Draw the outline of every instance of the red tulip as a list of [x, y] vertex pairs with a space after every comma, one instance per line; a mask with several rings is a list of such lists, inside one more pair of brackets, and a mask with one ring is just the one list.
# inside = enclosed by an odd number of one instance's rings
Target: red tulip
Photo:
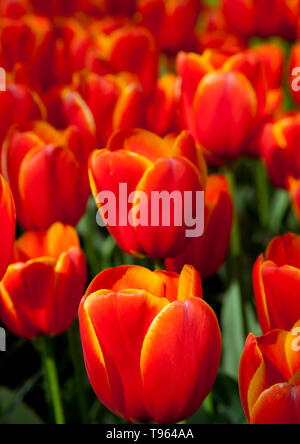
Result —
[[0, 128], [0, 143], [2, 144], [3, 140], [5, 137], [10, 126], [17, 124], [22, 124], [28, 121], [39, 119], [44, 116], [45, 111], [43, 106], [36, 94], [23, 85], [15, 84], [9, 84], [6, 91], [1, 91], [0, 112], [1, 117]]
[[2, 168], [10, 184], [15, 200], [17, 212], [17, 217], [22, 226], [27, 229], [46, 229], [53, 223], [57, 221], [72, 225], [76, 225], [84, 214], [89, 194], [87, 171], [87, 155], [78, 130], [73, 126], [64, 131], [58, 131], [48, 124], [43, 122], [37, 122], [22, 128], [14, 128], [7, 137], [4, 144]]
[[270, 37], [277, 35], [290, 40], [296, 39], [297, 24], [300, 11], [300, 4], [299, 0], [292, 1], [288, 0], [223, 0], [223, 10], [228, 26], [235, 32], [245, 38], [248, 38], [253, 36]]
[[300, 260], [300, 237], [293, 234], [287, 234], [284, 236], [275, 238], [270, 244], [265, 255], [261, 255], [258, 259], [254, 267], [253, 274], [253, 281], [257, 310], [262, 330], [266, 333], [273, 329], [281, 329], [290, 330], [293, 325], [300, 319], [300, 307], [299, 300], [300, 282], [299, 278]]
[[257, 338], [250, 334], [247, 340], [241, 361], [239, 382], [241, 398], [248, 421], [252, 424], [300, 424], [300, 331], [300, 322], [298, 321], [291, 331], [279, 330], [273, 330], [265, 336]]
[[[115, 130], [128, 129], [134, 127], [142, 127], [144, 124], [144, 99], [142, 89], [135, 76], [128, 73], [121, 73], [117, 75], [110, 74], [102, 76], [92, 73], [82, 72], [74, 76], [72, 90], [77, 91], [80, 96], [88, 107], [92, 114], [93, 125], [96, 129], [96, 133], [97, 147], [104, 147], [107, 143], [110, 137]], [[73, 114], [72, 99], [69, 94], [63, 94], [63, 104], [68, 123], [75, 123], [73, 120]]]
[[[166, 266], [169, 271], [176, 271], [181, 270], [186, 263], [193, 264], [203, 279], [216, 273], [225, 261], [230, 241], [233, 216], [233, 206], [228, 183], [225, 176], [213, 175], [208, 177], [205, 195], [205, 228], [203, 236], [193, 240], [181, 254], [175, 258], [166, 260]], [[220, 222], [223, 226], [220, 230]]]
[[56, 223], [46, 232], [28, 232], [15, 243], [13, 259], [0, 285], [0, 316], [5, 325], [16, 335], [29, 339], [44, 335], [59, 335], [66, 331], [71, 325], [75, 318], [81, 298], [85, 288], [86, 278], [86, 265], [84, 255], [80, 249], [79, 240], [75, 230], [71, 227]]
[[300, 178], [300, 159], [298, 147], [298, 142], [300, 135], [300, 114], [296, 115], [288, 116], [274, 123], [267, 124], [264, 129], [260, 141], [261, 149], [261, 153], [272, 183], [277, 187], [287, 189], [289, 185], [289, 177]]
[[173, 74], [168, 73], [158, 79], [155, 93], [147, 105], [146, 111], [147, 117], [147, 128], [156, 134], [163, 136], [169, 133], [178, 131], [179, 127], [179, 116], [180, 94], [180, 86], [179, 79]]
[[236, 159], [247, 151], [256, 140], [269, 112], [268, 101], [268, 91], [265, 76], [264, 65], [255, 54], [250, 51], [246, 51], [229, 57], [219, 54], [221, 65], [216, 68], [213, 64], [217, 61], [218, 54], [214, 54], [214, 59], [209, 59], [210, 53], [203, 55], [180, 53], [177, 60], [177, 68], [182, 81], [182, 107], [185, 127], [191, 131], [195, 138], [207, 151], [207, 156], [212, 163], [220, 163], [220, 161]]
[[0, 243], [1, 247], [0, 254], [0, 280], [1, 280], [5, 272], [11, 256], [15, 235], [15, 225], [16, 221], [15, 208], [13, 198], [9, 186], [0, 174]]
[[53, 43], [54, 39], [53, 28], [50, 21], [46, 17], [31, 15], [26, 15], [19, 20], [9, 19], [3, 19], [0, 28], [0, 65], [8, 72], [16, 70], [16, 83], [22, 83], [26, 82], [29, 86], [39, 90], [44, 88], [48, 83], [49, 71], [51, 68], [53, 49]]
[[218, 322], [213, 311], [202, 299], [202, 289], [200, 277], [192, 267], [185, 267], [180, 276], [176, 274], [162, 271], [152, 272], [144, 268], [123, 266], [115, 269], [109, 269], [98, 275], [89, 288], [80, 305], [79, 315], [82, 343], [87, 371], [92, 386], [100, 400], [113, 412], [131, 422], [140, 422], [175, 423], [192, 415], [199, 407], [212, 388], [219, 366], [221, 350], [221, 337]]
[[103, 33], [98, 35], [95, 44], [95, 48], [91, 48], [91, 51], [88, 62], [88, 68], [97, 73], [103, 74], [103, 67], [104, 61], [112, 72], [129, 72], [135, 74], [139, 80], [143, 88], [146, 97], [150, 97], [154, 90], [158, 74], [158, 52], [153, 38], [150, 32], [144, 28], [136, 26], [126, 26], [114, 30], [108, 34]]
[[201, 6], [201, 2], [197, 0], [138, 0], [138, 11], [141, 16], [141, 24], [150, 30], [157, 39], [158, 43], [162, 50], [174, 52], [185, 49], [189, 49], [195, 45], [195, 31]]
[[[89, 165], [90, 182], [94, 196], [103, 216], [107, 220], [109, 230], [121, 248], [130, 254], [137, 255], [147, 255], [155, 259], [162, 259], [175, 256], [192, 240], [186, 234], [187, 224], [183, 220], [183, 212], [185, 207], [196, 212], [196, 203], [198, 192], [205, 190], [206, 174], [206, 166], [200, 150], [195, 144], [190, 134], [183, 132], [178, 137], [171, 135], [163, 139], [152, 133], [142, 130], [128, 130], [115, 134], [110, 141], [107, 149], [96, 151], [91, 155]], [[180, 209], [175, 203], [162, 211], [158, 210], [152, 197], [152, 192], [160, 193], [166, 191], [169, 197], [173, 193], [181, 196], [182, 204]], [[105, 204], [106, 198], [101, 195], [105, 192], [113, 193], [115, 208], [107, 208]], [[189, 192], [193, 194], [191, 203], [186, 198], [183, 192]], [[126, 187], [125, 197], [120, 189], [120, 184]], [[197, 207], [197, 214], [201, 209], [201, 202]], [[177, 223], [179, 217], [182, 223]], [[152, 222], [154, 217], [156, 222]]]

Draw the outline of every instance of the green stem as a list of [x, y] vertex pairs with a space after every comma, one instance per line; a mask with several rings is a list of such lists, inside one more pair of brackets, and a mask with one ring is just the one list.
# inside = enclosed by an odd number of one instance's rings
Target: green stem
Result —
[[65, 420], [60, 390], [56, 365], [54, 357], [53, 347], [52, 340], [47, 337], [42, 337], [39, 341], [42, 358], [43, 367], [45, 380], [46, 380], [46, 388], [49, 401], [51, 401], [53, 408], [54, 416], [56, 424], [65, 424]]
[[83, 366], [83, 359], [79, 352], [80, 348], [78, 342], [76, 325], [74, 324], [67, 332], [69, 347], [74, 370], [75, 382], [75, 387], [82, 424], [89, 424], [88, 405], [85, 391], [83, 382], [85, 377]]
[[205, 411], [208, 415], [214, 415], [215, 412], [214, 407], [213, 397], [212, 393], [210, 393], [205, 400], [203, 404], [203, 407]]
[[254, 171], [256, 190], [257, 199], [259, 216], [260, 224], [262, 227], [267, 229], [269, 226], [269, 186], [268, 177], [264, 166], [261, 160], [256, 160], [254, 166], [255, 170]]
[[237, 207], [236, 194], [236, 187], [234, 170], [233, 168], [229, 168], [226, 174], [229, 183], [234, 206], [234, 215], [232, 231], [231, 238], [231, 246], [232, 268], [232, 281], [237, 283], [239, 288], [240, 297], [242, 310], [242, 315], [244, 330], [245, 340], [249, 332], [246, 311], [245, 302], [243, 294], [243, 276], [241, 268], [241, 255], [242, 251], [241, 242], [241, 236], [239, 226], [239, 220]]

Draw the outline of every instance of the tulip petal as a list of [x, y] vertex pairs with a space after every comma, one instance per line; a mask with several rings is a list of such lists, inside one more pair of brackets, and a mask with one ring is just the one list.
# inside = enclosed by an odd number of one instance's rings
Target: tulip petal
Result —
[[[121, 293], [98, 292], [89, 296], [84, 303], [85, 309], [88, 313], [100, 346], [105, 364], [107, 375], [111, 389], [113, 402], [117, 409], [122, 412], [124, 417], [128, 420], [144, 421], [148, 416], [144, 406], [140, 368], [140, 355], [144, 338], [153, 320], [157, 315], [169, 302], [165, 299], [157, 298], [143, 291], [129, 290]], [[89, 376], [95, 389], [100, 385], [94, 382], [99, 376], [93, 373], [93, 368]], [[102, 399], [102, 392], [96, 394]], [[87, 368], [91, 368], [88, 361]]]
[[141, 368], [144, 387], [144, 397], [147, 408], [153, 418], [159, 423], [175, 423], [192, 415], [199, 407], [212, 388], [217, 374], [221, 352], [221, 335], [216, 317], [212, 309], [203, 301], [197, 298], [191, 298], [183, 302], [174, 302], [164, 309], [153, 322], [145, 338], [141, 356]]

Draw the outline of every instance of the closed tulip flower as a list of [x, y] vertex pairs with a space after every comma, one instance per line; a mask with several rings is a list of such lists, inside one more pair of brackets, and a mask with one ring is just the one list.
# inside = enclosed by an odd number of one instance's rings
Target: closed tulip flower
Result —
[[94, 46], [91, 50], [87, 64], [91, 71], [99, 74], [103, 74], [103, 63], [110, 67], [111, 72], [128, 72], [134, 74], [142, 85], [145, 96], [149, 99], [154, 90], [158, 74], [158, 51], [153, 37], [151, 33], [143, 27], [135, 26], [135, 27], [127, 25], [118, 29], [114, 29], [109, 33], [101, 33], [96, 36]]
[[245, 38], [249, 38], [254, 36], [267, 37], [271, 37], [277, 35], [290, 40], [296, 39], [297, 29], [297, 24], [300, 11], [300, 4], [299, 0], [292, 1], [288, 0], [223, 0], [223, 10], [228, 26], [235, 32]]
[[141, 24], [149, 29], [157, 39], [159, 46], [165, 51], [174, 52], [185, 49], [189, 49], [195, 45], [195, 31], [201, 6], [201, 2], [197, 0], [138, 0], [137, 6], [139, 14], [141, 15]]
[[277, 188], [289, 189], [289, 180], [290, 176], [296, 179], [300, 178], [300, 161], [298, 141], [300, 136], [300, 114], [296, 114], [296, 115], [284, 117], [276, 122], [267, 124], [262, 133], [260, 140], [260, 151], [272, 182]]
[[291, 425], [300, 424], [300, 322], [298, 321], [293, 327], [291, 331], [281, 330], [274, 330], [264, 336], [256, 338], [252, 333], [247, 339], [240, 365], [240, 372], [239, 381], [241, 398], [248, 421], [252, 424], [281, 425]]
[[[202, 278], [213, 276], [223, 264], [226, 258], [230, 242], [233, 217], [233, 206], [227, 179], [223, 176], [213, 175], [208, 177], [205, 195], [205, 228], [203, 236], [194, 239], [180, 255], [172, 259], [166, 259], [166, 266], [169, 271], [174, 271], [178, 272], [187, 263], [192, 264], [197, 270]], [[220, 223], [222, 223], [222, 229], [220, 229]]]
[[[201, 56], [193, 53], [179, 53], [177, 60], [177, 67], [182, 83], [182, 107], [184, 126], [191, 131], [197, 141], [207, 152], [207, 157], [211, 163], [219, 163], [226, 160], [233, 160], [246, 153], [249, 148], [257, 138], [269, 111], [267, 102], [268, 92], [265, 76], [264, 66], [256, 55], [250, 51], [236, 54], [229, 58], [220, 53], [218, 58], [216, 53], [212, 59], [209, 52]], [[214, 65], [217, 59], [221, 62], [217, 69]]]
[[36, 94], [24, 85], [12, 83], [7, 85], [6, 91], [1, 91], [0, 112], [1, 117], [0, 128], [0, 143], [2, 143], [9, 129], [12, 125], [21, 124], [31, 120], [36, 120], [44, 117], [45, 113], [44, 107]]
[[152, 272], [144, 268], [133, 266], [125, 266], [107, 270], [97, 276], [90, 286], [80, 305], [79, 314], [81, 337], [87, 371], [91, 384], [98, 397], [109, 409], [129, 422], [140, 422], [175, 423], [189, 417], [197, 410], [212, 388], [217, 374], [221, 351], [221, 336], [217, 319], [213, 311], [202, 299], [202, 289], [200, 277], [192, 267], [186, 266], [180, 275], [160, 271]]
[[283, 236], [275, 238], [270, 244], [265, 254], [260, 256], [256, 262], [253, 272], [253, 280], [257, 310], [262, 330], [266, 333], [273, 329], [281, 329], [290, 330], [293, 325], [300, 319], [300, 308], [299, 299], [300, 285], [299, 280], [300, 258], [300, 237], [294, 234], [287, 234]]
[[43, 122], [37, 122], [20, 128], [14, 128], [6, 138], [3, 149], [2, 167], [12, 189], [16, 205], [18, 220], [25, 229], [45, 229], [57, 221], [72, 225], [76, 225], [84, 214], [89, 194], [87, 170], [87, 153], [78, 130], [73, 126], [64, 131], [58, 131], [48, 124]]
[[52, 25], [50, 20], [45, 17], [28, 14], [23, 17], [20, 20], [7, 18], [1, 20], [0, 29], [0, 40], [1, 44], [0, 51], [0, 64], [7, 72], [14, 71], [22, 71], [17, 75], [22, 77], [22, 82], [26, 78], [29, 86], [37, 90], [43, 89], [48, 83], [49, 69], [51, 66], [53, 46], [54, 36]]
[[15, 242], [13, 257], [5, 275], [0, 285], [0, 316], [5, 325], [16, 335], [28, 339], [32, 339], [43, 335], [56, 336], [66, 331], [71, 325], [75, 319], [80, 300], [84, 292], [86, 281], [86, 264], [84, 254], [80, 249], [79, 240], [75, 230], [71, 227], [56, 223], [46, 232], [28, 232]]
[[0, 174], [0, 243], [1, 247], [0, 254], [0, 280], [1, 280], [5, 272], [11, 256], [14, 242], [15, 234], [15, 227], [16, 221], [15, 208], [13, 198], [9, 186]]
[[[97, 147], [104, 147], [107, 143], [109, 138], [115, 130], [128, 129], [134, 127], [140, 127], [144, 126], [144, 118], [143, 114], [144, 104], [143, 92], [140, 84], [134, 75], [127, 73], [121, 73], [117, 75], [108, 74], [103, 76], [93, 73], [82, 72], [74, 76], [72, 90], [77, 92], [91, 111], [96, 133]], [[73, 109], [68, 105], [73, 102], [69, 100], [69, 94], [65, 94], [63, 98], [64, 107], [68, 120], [72, 122]]]
[[[162, 259], [175, 256], [191, 241], [191, 237], [187, 236], [187, 221], [186, 216], [190, 209], [190, 215], [198, 213], [191, 225], [197, 231], [201, 222], [201, 204], [198, 200], [199, 195], [204, 191], [206, 182], [206, 166], [200, 149], [196, 146], [192, 137], [189, 133], [184, 132], [177, 136], [172, 134], [163, 139], [150, 132], [143, 130], [134, 129], [117, 133], [111, 138], [107, 149], [96, 151], [91, 155], [89, 163], [89, 171], [91, 187], [96, 201], [112, 235], [123, 250], [135, 256], [147, 255], [155, 259]], [[174, 198], [174, 204], [161, 208], [165, 203], [156, 205], [153, 193], [158, 194], [162, 199], [165, 194]], [[107, 194], [102, 193], [113, 194], [113, 202], [109, 200], [107, 208], [106, 203]], [[190, 200], [185, 196], [184, 192], [189, 192]]]
[[148, 103], [146, 108], [147, 128], [151, 131], [160, 136], [164, 136], [171, 132], [175, 132], [179, 130], [180, 93], [180, 84], [179, 80], [175, 74], [168, 73], [158, 79], [155, 92]]

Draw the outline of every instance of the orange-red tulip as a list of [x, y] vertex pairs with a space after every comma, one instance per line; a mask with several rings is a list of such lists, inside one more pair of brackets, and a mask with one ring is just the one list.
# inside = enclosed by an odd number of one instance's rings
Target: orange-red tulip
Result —
[[288, 0], [223, 0], [223, 10], [228, 25], [233, 31], [246, 38], [254, 36], [267, 37], [271, 37], [275, 35], [281, 36], [284, 38], [292, 40], [296, 39], [297, 29], [297, 24], [300, 12], [300, 4], [299, 0], [292, 1]]
[[261, 155], [262, 156], [272, 182], [277, 187], [287, 189], [289, 185], [289, 177], [291, 176], [297, 179], [300, 178], [300, 163], [299, 146], [298, 142], [300, 137], [300, 114], [285, 117], [274, 123], [270, 123], [265, 126], [260, 139]]
[[138, 0], [137, 7], [138, 11], [141, 16], [141, 24], [150, 30], [156, 38], [160, 47], [166, 51], [175, 52], [179, 50], [189, 49], [195, 45], [195, 30], [202, 3], [198, 0]]
[[261, 327], [264, 333], [276, 328], [289, 330], [300, 318], [300, 306], [299, 302], [300, 282], [300, 237], [294, 234], [287, 234], [283, 236], [275, 238], [270, 244], [265, 254], [259, 257], [254, 267], [253, 274], [253, 281], [257, 310]]
[[78, 236], [72, 227], [56, 223], [46, 232], [28, 232], [15, 242], [13, 258], [0, 285], [0, 316], [5, 325], [16, 335], [29, 339], [35, 338], [42, 335], [59, 335], [66, 331], [71, 325], [75, 318], [82, 295], [85, 289], [86, 279], [86, 264], [84, 255], [80, 248]]
[[[208, 177], [205, 195], [205, 230], [203, 236], [198, 238], [194, 239], [180, 255], [172, 259], [166, 259], [167, 270], [179, 272], [185, 264], [192, 264], [197, 270], [202, 278], [205, 278], [215, 274], [225, 261], [230, 241], [233, 216], [233, 206], [229, 188], [228, 182], [224, 176], [213, 175]], [[222, 229], [219, 228], [221, 223]]]
[[64, 131], [58, 131], [45, 122], [37, 122], [22, 128], [14, 128], [6, 138], [3, 149], [2, 169], [12, 189], [17, 211], [17, 217], [22, 226], [27, 229], [46, 229], [53, 223], [58, 221], [75, 226], [84, 214], [89, 194], [87, 167], [87, 154], [78, 130], [73, 126]]
[[0, 173], [0, 280], [1, 280], [5, 272], [11, 256], [15, 235], [15, 227], [16, 221], [15, 208], [12, 194], [9, 186]]
[[[144, 99], [141, 86], [134, 75], [127, 73], [121, 73], [116, 75], [108, 74], [103, 76], [93, 73], [82, 72], [74, 75], [72, 90], [77, 91], [80, 96], [91, 111], [93, 120], [93, 125], [96, 129], [96, 133], [97, 147], [103, 148], [107, 143], [112, 133], [118, 130], [144, 126]], [[68, 122], [72, 123], [74, 108], [69, 106], [72, 101], [70, 95], [65, 93], [63, 96], [63, 104]]]
[[26, 15], [19, 20], [7, 18], [1, 19], [0, 26], [0, 65], [8, 72], [16, 70], [16, 80], [19, 84], [19, 79], [26, 80], [30, 86], [36, 89], [44, 88], [48, 84], [49, 70], [51, 68], [53, 45], [54, 37], [52, 24], [46, 17], [31, 15]]
[[241, 360], [239, 381], [241, 398], [246, 416], [248, 420], [251, 424], [300, 424], [300, 320], [293, 327], [291, 331], [279, 330], [274, 330], [264, 336], [257, 338], [253, 335], [249, 334]]
[[202, 299], [202, 289], [200, 277], [192, 267], [186, 266], [180, 275], [160, 271], [152, 272], [144, 268], [125, 266], [104, 271], [93, 281], [80, 305], [79, 316], [82, 342], [86, 366], [90, 381], [97, 395], [104, 404], [116, 414], [131, 422], [140, 422], [175, 423], [192, 415], [199, 407], [212, 388], [217, 374], [221, 351], [221, 336], [217, 319], [212, 309]]
[[[196, 192], [204, 191], [206, 180], [206, 166], [200, 150], [189, 133], [183, 132], [179, 136], [171, 135], [163, 139], [152, 133], [142, 130], [132, 130], [117, 132], [111, 139], [107, 149], [96, 151], [90, 156], [89, 169], [91, 187], [96, 201], [103, 215], [107, 220], [105, 205], [98, 196], [102, 192], [113, 192], [116, 199], [116, 204], [114, 225], [108, 224], [109, 230], [121, 248], [132, 255], [147, 255], [155, 259], [163, 259], [178, 255], [192, 239], [186, 236], [186, 224], [178, 225], [175, 221], [176, 216], [183, 216], [183, 212], [186, 201], [184, 195], [185, 190], [193, 193], [193, 201], [190, 209], [195, 211], [196, 197]], [[181, 193], [183, 205], [178, 213], [173, 208], [175, 204], [168, 209], [163, 208], [163, 215], [160, 211], [158, 224], [152, 224], [152, 215], [155, 210], [155, 205], [152, 201], [151, 193], [158, 192]], [[139, 202], [140, 212], [147, 215], [148, 222], [139, 220], [139, 214], [133, 215], [133, 223], [128, 223], [130, 213]], [[127, 195], [122, 197], [120, 190], [120, 183], [126, 184]], [[163, 226], [162, 218], [169, 214], [169, 226]], [[145, 193], [147, 201], [139, 198], [141, 192]], [[128, 197], [134, 195], [132, 202], [127, 204]]]
[[0, 110], [1, 119], [0, 124], [0, 143], [2, 144], [3, 140], [5, 137], [10, 126], [17, 124], [22, 124], [28, 121], [39, 119], [44, 116], [45, 111], [43, 106], [37, 95], [25, 86], [17, 84], [9, 84], [6, 91], [1, 91]]
[[265, 78], [265, 66], [253, 52], [245, 51], [228, 58], [222, 54], [207, 52], [202, 56], [192, 53], [180, 53], [177, 59], [177, 68], [182, 81], [182, 108], [185, 127], [191, 131], [195, 138], [207, 151], [207, 156], [215, 163], [222, 160], [235, 159], [246, 152], [256, 139], [269, 112], [268, 101], [268, 90]]
[[118, 73], [123, 71], [135, 74], [138, 78], [143, 88], [146, 97], [150, 97], [154, 90], [158, 74], [158, 51], [153, 37], [149, 31], [142, 27], [136, 26], [125, 26], [108, 33], [104, 33], [97, 35], [95, 42], [95, 47], [91, 48], [91, 52], [87, 66], [95, 73], [103, 74], [103, 63], [107, 63], [112, 72]]
[[155, 92], [148, 103], [146, 108], [147, 128], [148, 129], [158, 135], [163, 136], [169, 133], [178, 131], [179, 127], [180, 90], [180, 85], [179, 80], [175, 74], [168, 73], [158, 79]]

